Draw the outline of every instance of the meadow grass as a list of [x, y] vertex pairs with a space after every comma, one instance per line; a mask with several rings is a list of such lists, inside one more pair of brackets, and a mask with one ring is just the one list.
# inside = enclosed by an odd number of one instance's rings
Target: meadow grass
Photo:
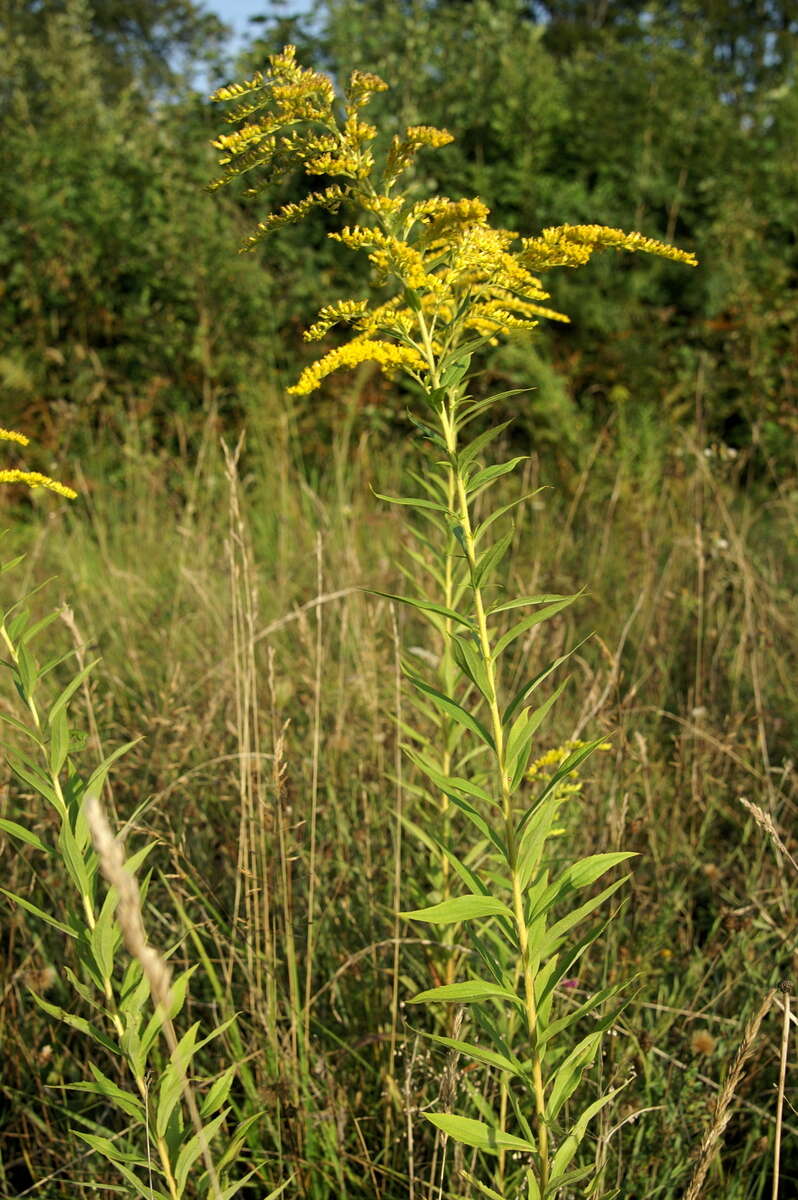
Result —
[[[271, 1115], [249, 1152], [267, 1162], [265, 1182], [297, 1170], [306, 1194], [436, 1195], [441, 1172], [433, 1141], [407, 1116], [437, 1101], [442, 1063], [406, 1028], [407, 1009], [390, 1019], [395, 982], [401, 999], [426, 983], [438, 943], [403, 927], [399, 975], [395, 975], [395, 876], [422, 893], [429, 858], [406, 836], [396, 862], [395, 785], [386, 790], [385, 772], [394, 766], [395, 727], [385, 714], [395, 702], [395, 643], [387, 603], [362, 594], [363, 583], [394, 592], [400, 583], [391, 549], [403, 535], [395, 513], [376, 511], [367, 480], [387, 490], [401, 487], [402, 459], [382, 453], [366, 429], [357, 431], [347, 473], [291, 461], [277, 435], [283, 417], [266, 395], [253, 412], [235, 483], [247, 497], [239, 526], [230, 519], [230, 480], [213, 416], [187, 440], [184, 458], [160, 456], [158, 439], [132, 425], [126, 455], [104, 430], [82, 458], [93, 465], [81, 511], [19, 505], [7, 514], [12, 549], [26, 550], [26, 589], [58, 577], [33, 603], [42, 616], [56, 599], [70, 602], [72, 618], [45, 631], [49, 655], [77, 644], [88, 659], [102, 653], [100, 673], [75, 696], [91, 752], [100, 755], [135, 736], [143, 738], [113, 768], [114, 807], [124, 819], [146, 800], [130, 839], [157, 838], [148, 920], [156, 943], [175, 947], [175, 969], [207, 959], [192, 979], [191, 1015], [247, 1011], [228, 1054], [246, 1061], [253, 1100]], [[626, 1195], [681, 1196], [747, 1018], [790, 968], [793, 921], [788, 870], [737, 799], [742, 795], [771, 811], [788, 846], [793, 797], [790, 730], [797, 704], [788, 616], [795, 588], [789, 541], [797, 518], [793, 499], [738, 486], [746, 466], [664, 443], [645, 488], [612, 427], [597, 453], [570, 467], [523, 517], [508, 576], [520, 590], [588, 584], [593, 612], [570, 610], [529, 649], [544, 660], [599, 626], [602, 634], [579, 651], [580, 699], [562, 697], [547, 746], [592, 729], [614, 729], [613, 750], [591, 759], [583, 810], [571, 833], [581, 851], [623, 843], [639, 851], [631, 902], [605, 936], [600, 979], [643, 970], [641, 988], [620, 1021], [601, 1070], [635, 1076], [624, 1091], [622, 1110], [599, 1128], [604, 1178]], [[2, 1195], [73, 1196], [81, 1180], [109, 1178], [70, 1130], [78, 1122], [110, 1117], [62, 1086], [85, 1078], [85, 1040], [49, 1021], [28, 997], [31, 986], [55, 1003], [67, 1000], [63, 940], [20, 914], [7, 921], [3, 1037], [7, 1047]], [[759, 1032], [721, 1157], [713, 1160], [704, 1195], [768, 1196], [780, 1024], [770, 1017]], [[312, 1105], [294, 1101], [303, 1087], [288, 996], [287, 934], [300, 957], [306, 943], [310, 810], [316, 718], [320, 740], [310, 1077]], [[61, 871], [4, 847], [7, 888], [64, 912], [69, 899]], [[257, 999], [245, 961], [255, 934], [251, 904], [269, 892], [272, 961]], [[268, 809], [257, 875], [241, 861], [242, 787]], [[255, 634], [230, 654], [244, 601], [230, 546], [234, 527], [237, 551], [251, 555]], [[9, 781], [3, 815], [31, 814], [33, 799]], [[705, 590], [704, 652], [695, 655], [699, 577]], [[246, 731], [242, 717], [246, 660], [257, 666]], [[781, 1187], [796, 1176], [788, 1112]], [[699, 571], [694, 514], [701, 495], [706, 562]], [[328, 1135], [311, 1163], [303, 1149], [323, 1125]], [[451, 1155], [444, 1167], [446, 1194], [460, 1190]], [[550, 482], [533, 451], [529, 482]], [[320, 645], [325, 688], [315, 718]], [[251, 889], [234, 926], [237, 886]], [[753, 654], [759, 654], [760, 700], [751, 682]], [[451, 1062], [453, 1087], [463, 1088], [463, 1063]], [[49, 819], [36, 809], [34, 826], [44, 835]], [[707, 712], [694, 716], [697, 687]], [[419, 633], [400, 616], [404, 638]], [[113, 476], [113, 497], [97, 483]], [[316, 578], [321, 534], [322, 591]], [[544, 521], [559, 537], [541, 538]], [[766, 769], [760, 733], [768, 733]]]

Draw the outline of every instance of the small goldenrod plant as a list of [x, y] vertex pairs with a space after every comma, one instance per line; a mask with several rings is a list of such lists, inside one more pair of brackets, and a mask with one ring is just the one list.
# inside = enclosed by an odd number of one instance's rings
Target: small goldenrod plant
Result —
[[[642, 235], [594, 225], [563, 225], [526, 238], [490, 225], [488, 208], [479, 199], [417, 198], [412, 171], [418, 152], [445, 147], [451, 134], [428, 126], [411, 126], [378, 153], [378, 130], [361, 115], [369, 100], [388, 86], [376, 75], [354, 71], [341, 98], [326, 75], [300, 66], [290, 45], [249, 81], [219, 89], [214, 99], [236, 102], [227, 119], [235, 128], [215, 141], [225, 171], [214, 187], [250, 171], [276, 178], [296, 170], [329, 184], [266, 216], [243, 246], [249, 249], [277, 227], [302, 219], [311, 209], [346, 210], [348, 222], [328, 236], [369, 257], [380, 299], [347, 298], [324, 307], [305, 337], [316, 342], [341, 325], [352, 335], [303, 370], [291, 392], [309, 395], [335, 370], [369, 361], [409, 384], [416, 403], [410, 419], [430, 456], [415, 495], [391, 498], [408, 511], [418, 547], [410, 551], [410, 594], [393, 597], [420, 613], [433, 629], [440, 660], [432, 676], [407, 662], [420, 720], [406, 729], [406, 750], [441, 821], [425, 832], [446, 865], [446, 887], [431, 905], [402, 914], [410, 920], [449, 927], [466, 923], [472, 953], [457, 966], [463, 976], [413, 996], [411, 1004], [468, 1006], [471, 1034], [431, 1034], [452, 1053], [472, 1059], [500, 1077], [497, 1108], [471, 1090], [478, 1116], [445, 1111], [424, 1114], [443, 1134], [493, 1157], [495, 1169], [466, 1178], [483, 1196], [551, 1200], [584, 1183], [589, 1194], [597, 1185], [594, 1163], [574, 1162], [591, 1120], [616, 1093], [612, 1086], [577, 1105], [573, 1097], [617, 1012], [612, 1003], [623, 985], [615, 983], [575, 1005], [563, 983], [605, 927], [600, 919], [572, 939], [572, 932], [618, 892], [624, 876], [596, 889], [592, 886], [631, 856], [621, 851], [574, 859], [565, 850], [557, 817], [570, 792], [563, 784], [602, 740], [577, 745], [558, 757], [553, 769], [528, 776], [536, 735], [566, 683], [561, 682], [541, 701], [541, 691], [569, 655], [535, 669], [520, 687], [511, 688], [508, 658], [521, 637], [574, 602], [573, 594], [507, 595], [499, 569], [514, 540], [510, 512], [525, 496], [490, 507], [491, 490], [518, 467], [523, 456], [492, 464], [484, 456], [506, 423], [489, 424], [473, 437], [471, 430], [503, 396], [476, 397], [469, 388], [472, 355], [501, 338], [528, 334], [542, 320], [568, 320], [552, 308], [539, 274], [557, 267], [583, 267], [600, 249], [643, 251], [691, 265], [693, 256]], [[473, 827], [477, 852], [459, 853], [450, 833], [453, 812]]]
[[[0, 483], [20, 483], [32, 488], [42, 487], [52, 491], [68, 499], [75, 499], [77, 494], [73, 489], [41, 473], [17, 468], [0, 468]], [[0, 441], [5, 441], [17, 444], [23, 447], [29, 445], [29, 439], [24, 435], [18, 432], [0, 427]]]
[[[13, 750], [3, 736], [4, 755], [23, 793], [36, 795], [51, 812], [50, 822], [27, 810], [23, 821], [0, 817], [0, 832], [61, 871], [73, 890], [73, 904], [58, 914], [2, 887], [0, 892], [24, 913], [47, 926], [74, 948], [62, 979], [52, 980], [61, 995], [70, 997], [66, 1008], [31, 989], [32, 999], [44, 1013], [86, 1037], [89, 1078], [66, 1085], [66, 1089], [96, 1096], [100, 1116], [74, 1131], [93, 1152], [107, 1161], [118, 1180], [104, 1186], [143, 1200], [182, 1200], [183, 1196], [230, 1200], [259, 1170], [259, 1163], [231, 1182], [251, 1127], [263, 1114], [244, 1114], [231, 1095], [240, 1066], [210, 1046], [233, 1026], [235, 1014], [203, 1033], [197, 1020], [178, 1038], [175, 1023], [185, 1005], [194, 965], [174, 977], [165, 957], [150, 944], [145, 931], [143, 909], [151, 875], [136, 879], [156, 845], [152, 841], [128, 855], [112, 831], [101, 798], [112, 764], [134, 744], [120, 747], [88, 771], [78, 766], [88, 739], [71, 719], [70, 705], [96, 663], [89, 663], [59, 690], [49, 695], [51, 674], [69, 655], [39, 664], [33, 645], [58, 616], [57, 611], [35, 621], [25, 598], [0, 611], [0, 661], [9, 674], [22, 708], [20, 717], [0, 710], [0, 722], [17, 736]], [[0, 481], [45, 487], [69, 499], [77, 495], [71, 488], [37, 472], [3, 469]], [[204, 1076], [194, 1063], [203, 1049], [219, 1063], [219, 1070]], [[0, 428], [0, 439], [27, 445], [25, 436]], [[22, 555], [0, 564], [0, 575], [7, 575], [22, 562]], [[160, 1049], [159, 1036], [165, 1037], [168, 1056]], [[275, 1199], [287, 1184], [269, 1193]], [[114, 1128], [114, 1112], [123, 1128]], [[110, 885], [103, 893], [100, 876]]]

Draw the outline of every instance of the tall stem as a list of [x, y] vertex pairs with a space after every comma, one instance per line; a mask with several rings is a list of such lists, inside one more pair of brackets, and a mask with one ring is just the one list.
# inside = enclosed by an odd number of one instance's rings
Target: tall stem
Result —
[[474, 582], [477, 556], [466, 483], [457, 461], [457, 391], [452, 391], [447, 406], [441, 406], [440, 420], [450, 457], [455, 483], [456, 514], [462, 531], [462, 541], [471, 575], [479, 648], [487, 680], [488, 702], [494, 746], [512, 891], [512, 906], [522, 964], [526, 1021], [531, 1053], [533, 1090], [535, 1098], [537, 1135], [540, 1161], [540, 1190], [545, 1194], [549, 1173], [548, 1132], [545, 1119], [545, 1095], [541, 1059], [537, 1042], [538, 1014], [521, 879], [517, 867], [518, 850], [512, 801], [511, 781], [507, 767], [504, 730], [498, 699], [498, 674], [492, 650], [484, 598], [479, 584]]

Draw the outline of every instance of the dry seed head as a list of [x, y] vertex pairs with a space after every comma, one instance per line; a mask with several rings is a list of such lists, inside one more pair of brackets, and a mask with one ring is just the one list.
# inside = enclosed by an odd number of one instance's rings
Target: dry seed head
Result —
[[702, 1055], [707, 1056], [712, 1055], [716, 1047], [716, 1040], [707, 1029], [703, 1028], [695, 1031], [692, 1035], [690, 1043], [691, 1050], [694, 1055]]
[[117, 916], [128, 952], [138, 960], [147, 979], [154, 1002], [168, 1011], [170, 1000], [170, 970], [157, 950], [148, 943], [143, 921], [139, 888], [135, 876], [126, 868], [124, 848], [112, 831], [99, 798], [90, 794], [85, 799], [85, 814], [104, 877], [110, 885], [116, 888], [118, 895]]

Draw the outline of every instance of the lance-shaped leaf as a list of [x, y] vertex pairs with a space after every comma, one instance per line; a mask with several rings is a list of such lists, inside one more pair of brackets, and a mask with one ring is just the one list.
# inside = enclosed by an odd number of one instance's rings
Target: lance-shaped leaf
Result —
[[497, 508], [482, 522], [475, 528], [473, 536], [475, 547], [493, 524], [493, 523], [510, 511], [537, 495], [544, 488], [539, 488], [522, 495], [516, 499]]
[[21, 907], [47, 924], [61, 932], [73, 938], [78, 938], [80, 934], [79, 930], [58, 920], [42, 910], [25, 898], [4, 888], [0, 888], [0, 892]]
[[515, 695], [507, 707], [502, 717], [503, 726], [508, 726], [517, 710], [535, 689], [573, 654], [582, 646], [587, 639], [583, 639], [564, 654], [556, 659], [531, 679], [525, 682]]
[[622, 886], [628, 881], [629, 877], [627, 874], [607, 887], [599, 894], [565, 916], [551, 927], [540, 940], [535, 949], [542, 959], [555, 952], [559, 947], [563, 935], [601, 905]]
[[476, 1003], [489, 999], [501, 999], [513, 1003], [522, 1009], [524, 1004], [514, 992], [494, 982], [481, 980], [469, 980], [461, 982], [443, 985], [423, 991], [406, 1002], [413, 1004], [435, 1002]]
[[16, 840], [33, 847], [50, 855], [54, 852], [44, 844], [36, 833], [14, 821], [3, 818], [0, 818], [0, 831], [3, 831]]
[[621, 1009], [603, 1017], [594, 1030], [574, 1047], [556, 1071], [546, 1104], [545, 1119], [547, 1123], [553, 1123], [562, 1107], [576, 1089], [586, 1068], [591, 1064], [597, 1052], [604, 1033], [615, 1021]]
[[499, 915], [511, 918], [513, 914], [506, 904], [494, 897], [483, 895], [470, 895], [447, 900], [420, 910], [404, 911], [398, 914], [401, 918], [437, 924], [451, 924], [486, 916]]
[[531, 753], [533, 737], [564, 689], [568, 681], [565, 678], [546, 701], [536, 709], [527, 708], [523, 709], [512, 726], [507, 739], [506, 764], [513, 791], [518, 787], [526, 770]]
[[546, 605], [542, 608], [519, 621], [499, 639], [493, 649], [493, 660], [497, 660], [506, 648], [521, 635], [542, 622], [552, 617], [570, 605], [581, 593], [573, 595]]
[[467, 466], [497, 437], [512, 423], [510, 419], [498, 424], [493, 425], [466, 444], [457, 454], [457, 461], [458, 465], [461, 471]]
[[518, 464], [528, 459], [529, 455], [521, 455], [503, 463], [491, 465], [480, 470], [469, 480], [466, 490], [469, 497], [473, 498], [491, 484], [500, 478], [516, 469]]
[[484, 587], [485, 582], [491, 578], [509, 549], [513, 541], [515, 530], [511, 529], [478, 557], [473, 570], [472, 581], [474, 588]]
[[560, 1035], [574, 1023], [603, 1005], [608, 1000], [617, 995], [620, 991], [631, 983], [631, 980], [624, 980], [619, 983], [614, 984], [602, 989], [576, 1008], [568, 1012], [562, 1017], [550, 1022], [538, 1036], [538, 1044], [541, 1048], [553, 1038]]
[[373, 589], [365, 589], [368, 593], [402, 603], [421, 611], [436, 614], [463, 626], [470, 628], [472, 627], [470, 619], [455, 611], [444, 606], [430, 601], [388, 593]]
[[495, 805], [495, 801], [487, 791], [474, 782], [463, 777], [445, 774], [440, 767], [430, 761], [426, 756], [403, 744], [403, 749], [410, 760], [434, 783], [444, 792], [448, 794], [452, 790], [460, 792], [491, 805]]
[[381, 494], [372, 489], [373, 495], [380, 500], [393, 504], [427, 510], [440, 512], [444, 514], [448, 512], [446, 505], [420, 497], [394, 497]]
[[559, 783], [577, 768], [603, 743], [604, 739], [600, 738], [592, 741], [572, 752], [552, 776], [541, 793], [536, 804], [532, 805], [523, 815], [517, 825], [516, 832], [519, 837], [538, 807], [556, 788]]
[[529, 915], [529, 922], [533, 921], [539, 914], [549, 911], [557, 904], [579, 889], [589, 886], [614, 866], [635, 856], [632, 852], [609, 852], [590, 856], [570, 865], [554, 880], [542, 894]]
[[430, 698], [437, 708], [444, 712], [462, 727], [473, 733], [492, 749], [496, 749], [492, 736], [481, 722], [452, 698], [435, 688], [424, 680], [414, 675], [407, 676], [411, 683]]
[[481, 1046], [436, 1034], [428, 1034], [421, 1031], [422, 1035], [435, 1042], [445, 1046], [473, 1060], [512, 1074], [521, 1074], [523, 1069], [521, 1063], [516, 1059]]
[[463, 1168], [459, 1173], [465, 1180], [483, 1196], [490, 1200], [506, 1200], [499, 1193], [477, 1179]]
[[452, 1114], [424, 1113], [426, 1119], [444, 1133], [457, 1141], [488, 1153], [498, 1154], [502, 1150], [517, 1150], [532, 1154], [537, 1153], [537, 1148], [533, 1143], [506, 1133], [481, 1121]]

